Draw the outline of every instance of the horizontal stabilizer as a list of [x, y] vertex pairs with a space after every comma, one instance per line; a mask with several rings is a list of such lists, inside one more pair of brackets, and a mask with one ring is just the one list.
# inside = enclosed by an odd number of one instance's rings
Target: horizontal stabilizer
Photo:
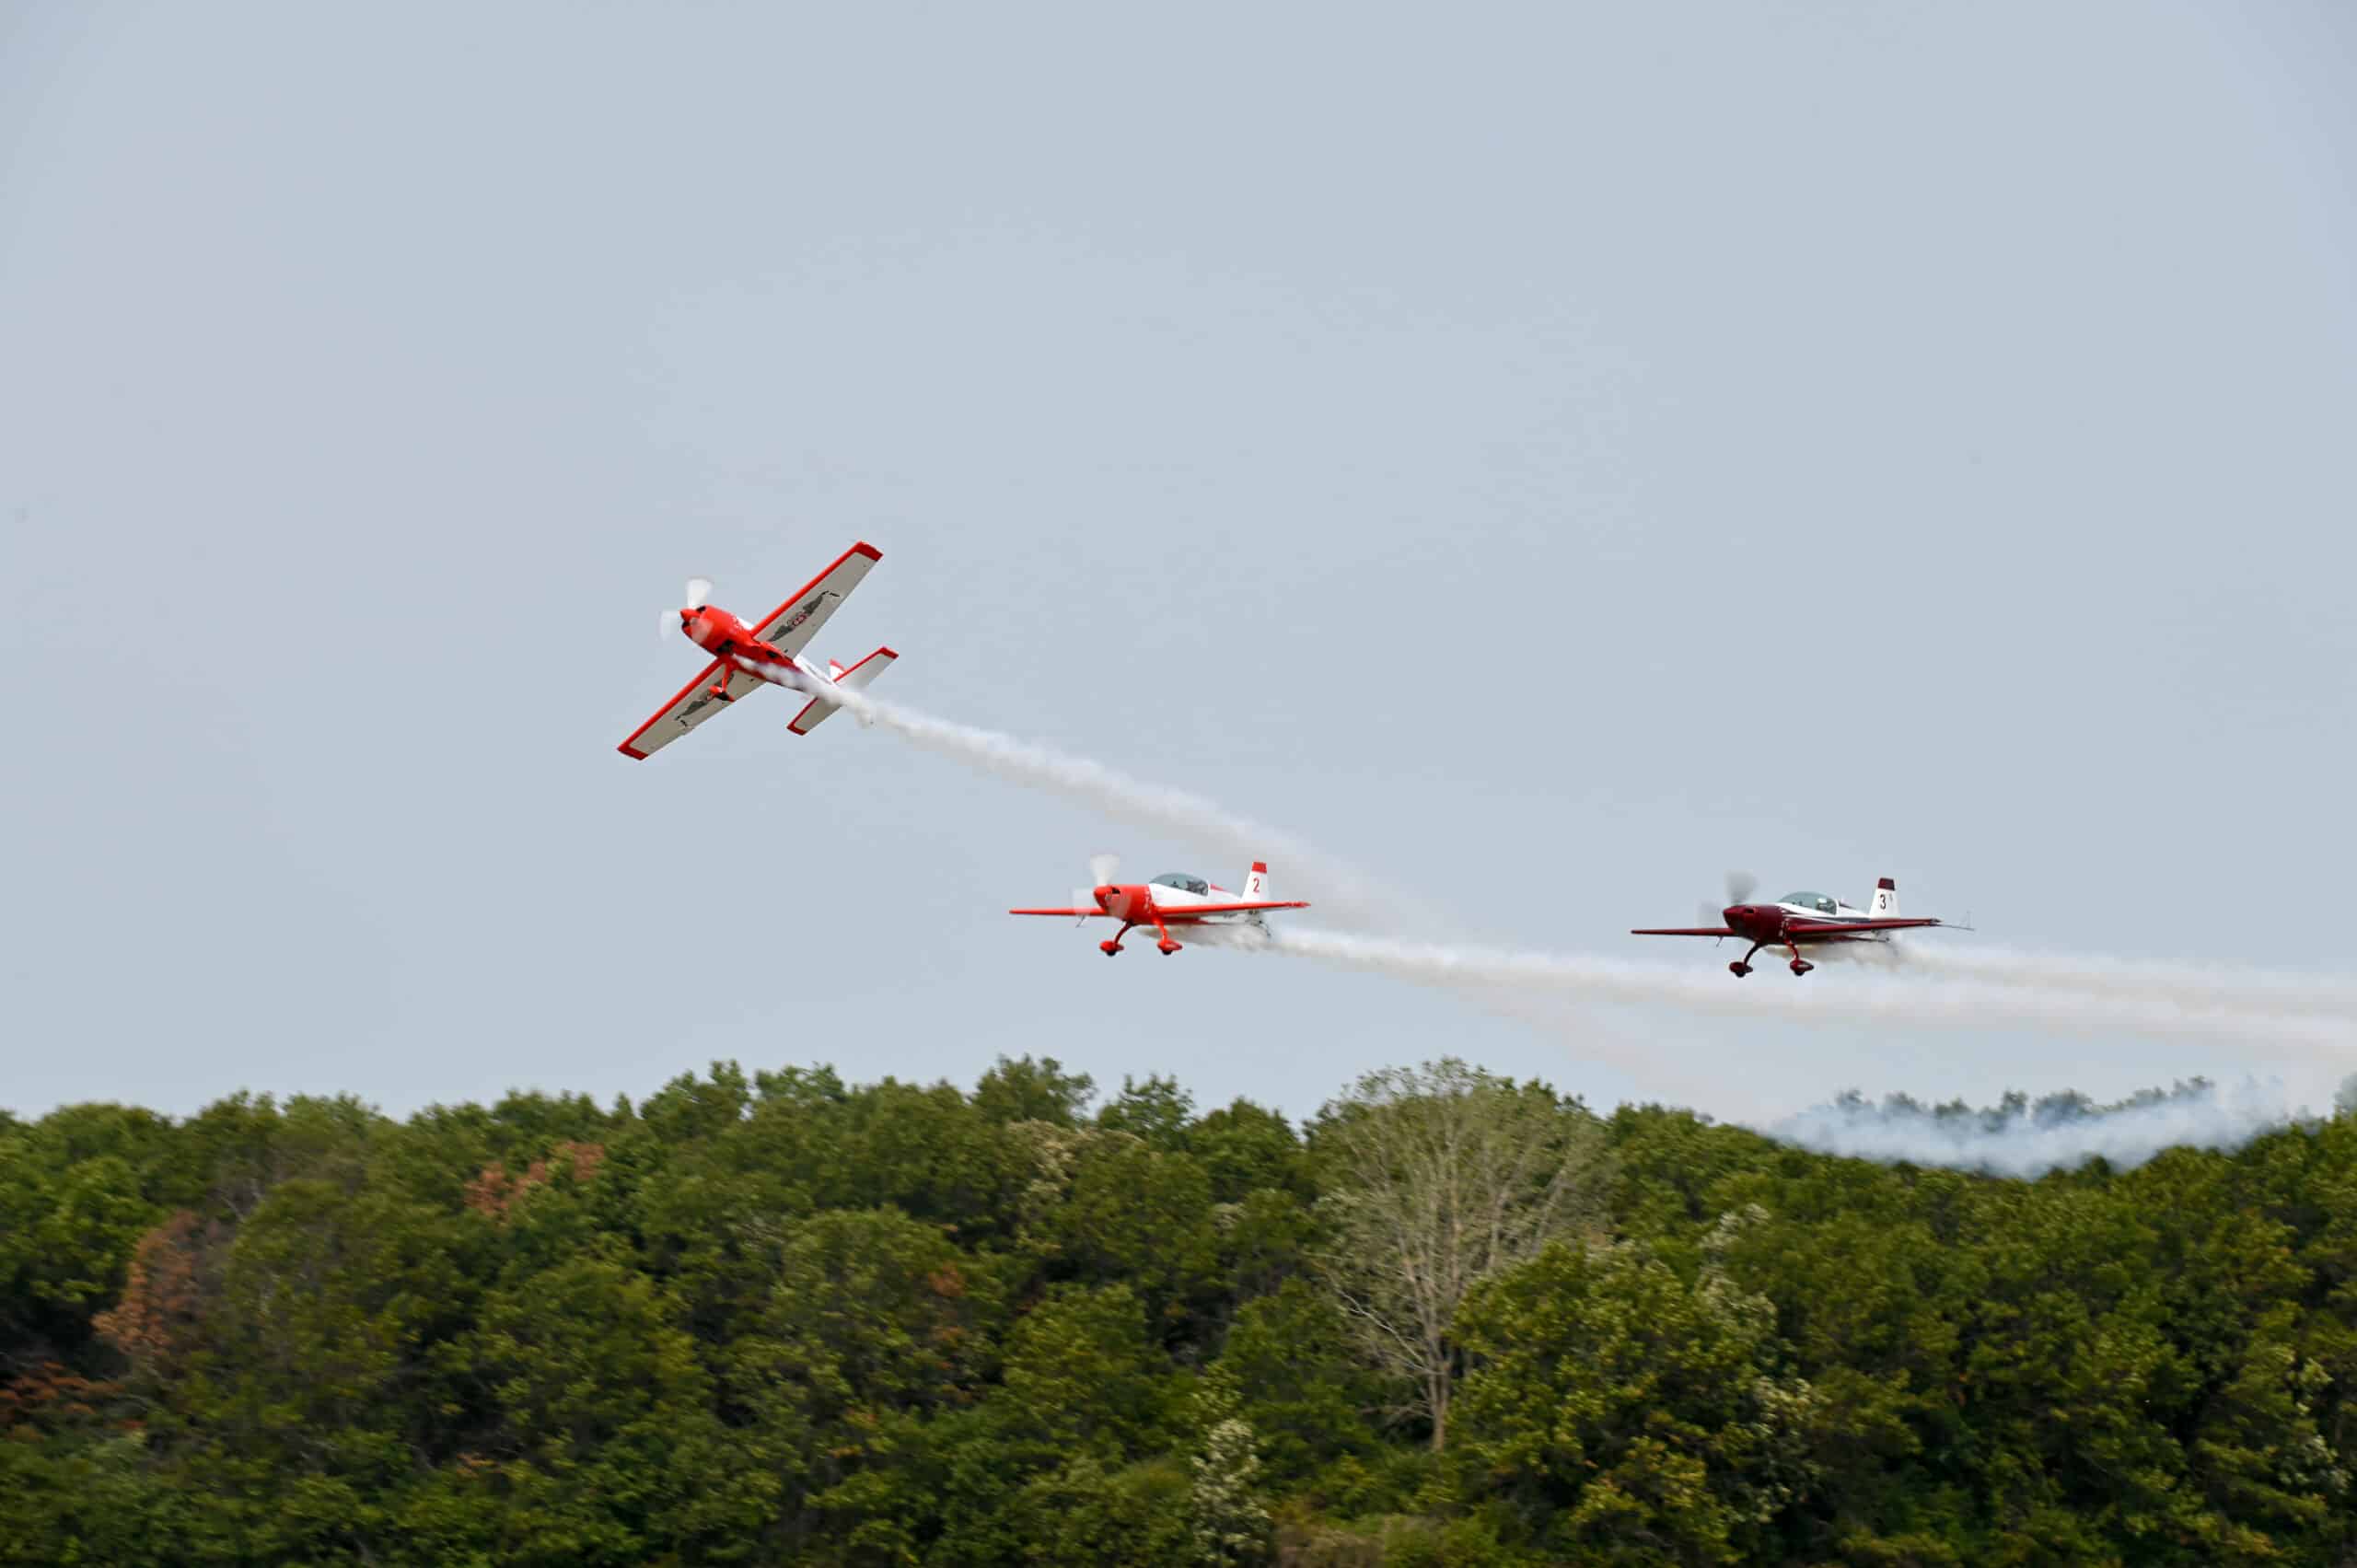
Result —
[[[879, 648], [846, 669], [830, 661], [829, 667], [834, 684], [853, 692], [862, 691], [897, 658], [897, 654], [888, 646]], [[807, 735], [840, 706], [822, 693], [812, 697], [788, 726], [794, 733]]]

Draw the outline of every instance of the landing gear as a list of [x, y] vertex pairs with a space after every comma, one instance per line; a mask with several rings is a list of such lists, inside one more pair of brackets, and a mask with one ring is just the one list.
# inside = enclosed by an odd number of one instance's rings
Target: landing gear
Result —
[[726, 680], [707, 689], [710, 695], [716, 700], [723, 703], [732, 703], [733, 699], [728, 692]]
[[[1133, 923], [1124, 924], [1113, 939], [1102, 941], [1098, 944], [1100, 951], [1109, 958], [1117, 955], [1124, 950], [1120, 939], [1135, 927]], [[1156, 948], [1166, 957], [1181, 951], [1182, 945], [1173, 941], [1160, 923], [1155, 921], [1155, 926], [1157, 935]]]
[[[1787, 939], [1779, 944], [1786, 947], [1790, 959], [1789, 968], [1795, 977], [1803, 976], [1812, 971], [1816, 965], [1800, 957], [1795, 944]], [[1731, 973], [1739, 979], [1752, 972], [1752, 966], [1749, 961], [1767, 942], [1754, 942], [1742, 959], [1732, 962], [1727, 966]]]

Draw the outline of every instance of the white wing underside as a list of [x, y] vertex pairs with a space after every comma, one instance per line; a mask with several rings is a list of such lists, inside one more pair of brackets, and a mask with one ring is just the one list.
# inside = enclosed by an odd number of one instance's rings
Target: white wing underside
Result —
[[[854, 545], [755, 627], [755, 636], [781, 651], [780, 665], [795, 660], [879, 558], [880, 552], [863, 541]], [[709, 689], [719, 680], [723, 662], [715, 659], [620, 747], [625, 754], [643, 759], [708, 721], [712, 716], [770, 682], [733, 667], [727, 674], [727, 703], [713, 696]]]

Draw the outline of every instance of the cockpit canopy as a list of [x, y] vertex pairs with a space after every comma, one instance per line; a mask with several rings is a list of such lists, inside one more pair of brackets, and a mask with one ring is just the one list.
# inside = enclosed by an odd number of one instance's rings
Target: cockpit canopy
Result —
[[1800, 891], [1783, 894], [1777, 901], [1781, 904], [1812, 910], [1826, 915], [1835, 915], [1839, 910], [1838, 900], [1829, 896], [1811, 891]]
[[1163, 886], [1191, 892], [1200, 895], [1208, 894], [1210, 887], [1207, 881], [1202, 878], [1180, 873], [1167, 873], [1156, 876], [1151, 879], [1151, 885]]

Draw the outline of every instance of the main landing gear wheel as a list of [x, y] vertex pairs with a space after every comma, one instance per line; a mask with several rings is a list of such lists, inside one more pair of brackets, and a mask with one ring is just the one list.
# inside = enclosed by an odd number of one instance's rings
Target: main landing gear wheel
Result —
[[1790, 964], [1791, 970], [1795, 977], [1805, 975], [1815, 968], [1814, 964], [1806, 960], [1795, 958]]
[[1728, 965], [1730, 972], [1739, 978], [1746, 976], [1752, 971], [1752, 967], [1747, 962], [1736, 960]]
[[1101, 951], [1108, 957], [1117, 956], [1123, 949], [1117, 942], [1109, 940], [1100, 942], [1099, 947]]
[[1158, 950], [1165, 956], [1169, 956], [1180, 950], [1181, 945], [1172, 941], [1165, 940], [1157, 944]]

